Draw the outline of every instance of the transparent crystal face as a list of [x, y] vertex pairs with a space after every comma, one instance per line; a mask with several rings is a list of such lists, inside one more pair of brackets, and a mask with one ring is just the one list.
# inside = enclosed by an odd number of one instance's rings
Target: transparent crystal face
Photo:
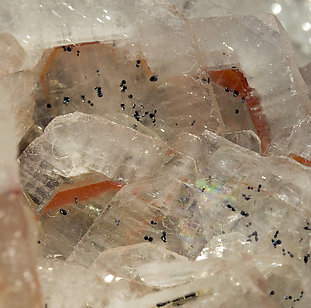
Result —
[[[0, 306], [11, 308], [24, 307], [195, 307], [310, 307], [310, 187], [311, 182], [309, 65], [299, 69], [310, 42], [302, 42], [310, 30], [306, 19], [308, 3], [295, 1], [218, 1], [90, 1], [84, 3], [30, 0], [19, 3], [6, 1], [0, 4], [0, 90], [1, 94], [0, 205], [1, 232], [0, 281], [3, 288]], [[303, 11], [298, 22], [296, 15]]]

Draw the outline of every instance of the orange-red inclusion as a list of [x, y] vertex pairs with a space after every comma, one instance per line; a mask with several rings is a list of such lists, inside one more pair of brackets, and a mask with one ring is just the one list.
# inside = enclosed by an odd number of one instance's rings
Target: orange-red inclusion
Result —
[[250, 116], [257, 134], [261, 141], [262, 152], [266, 153], [271, 143], [271, 138], [269, 126], [266, 118], [262, 111], [262, 108], [260, 102], [260, 98], [256, 94], [254, 90], [250, 87], [246, 78], [242, 72], [238, 69], [224, 69], [226, 70], [210, 71], [208, 73], [212, 82], [221, 86], [228, 89], [233, 92], [236, 91], [237, 95], [240, 99], [244, 99], [247, 106], [248, 110]]
[[45, 208], [39, 217], [43, 214], [55, 208], [59, 208], [65, 205], [70, 204], [77, 202], [87, 201], [88, 200], [97, 197], [103, 193], [114, 190], [118, 191], [124, 186], [114, 181], [104, 181], [94, 184], [92, 184], [72, 189], [63, 191], [56, 194]]

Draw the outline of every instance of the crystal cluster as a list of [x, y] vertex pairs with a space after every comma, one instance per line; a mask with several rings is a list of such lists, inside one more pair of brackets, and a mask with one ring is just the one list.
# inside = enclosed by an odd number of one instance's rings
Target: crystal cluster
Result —
[[[306, 62], [310, 43], [306, 37], [311, 25], [303, 19], [311, 16], [308, 1], [259, 1], [233, 0], [205, 1], [144, 0], [66, 1], [35, 0], [9, 1], [0, 2], [0, 71], [1, 111], [0, 188], [1, 250], [0, 261], [1, 307], [49, 308], [154, 307], [311, 307], [311, 189], [311, 125], [311, 65]], [[294, 9], [304, 12], [298, 22]]]

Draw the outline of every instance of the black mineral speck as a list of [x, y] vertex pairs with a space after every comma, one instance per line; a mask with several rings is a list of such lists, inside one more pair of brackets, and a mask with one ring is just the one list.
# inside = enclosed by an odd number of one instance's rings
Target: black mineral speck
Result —
[[158, 79], [156, 75], [152, 75], [154, 76], [151, 76], [149, 80], [152, 82], [156, 82]]
[[270, 293], [270, 296], [274, 295], [276, 293], [272, 290]]
[[257, 191], [260, 192], [262, 187], [261, 183], [260, 185], [259, 183]]
[[162, 233], [161, 239], [165, 244], [167, 242], [166, 233], [164, 230]]
[[124, 109], [125, 111], [125, 104], [124, 103], [120, 103], [122, 104], [120, 105], [123, 111]]
[[281, 240], [276, 240], [276, 241], [273, 239], [271, 240], [274, 247], [275, 249], [276, 247], [276, 246], [281, 244], [282, 243]]
[[250, 194], [248, 197], [246, 194], [242, 194], [242, 197], [247, 201], [249, 201], [251, 199]]
[[152, 236], [151, 238], [150, 236], [148, 239], [149, 242], [152, 242], [153, 240]]
[[230, 210], [235, 211], [235, 208], [233, 207], [229, 204], [227, 204], [227, 208], [232, 209]]
[[156, 225], [157, 223], [157, 221], [156, 223], [153, 219], [150, 223], [153, 225]]
[[310, 255], [308, 254], [304, 256], [304, 263], [308, 263], [308, 262]]
[[193, 123], [192, 121], [191, 126], [195, 126], [194, 125], [196, 121], [197, 120], [193, 120]]
[[249, 213], [248, 213], [243, 210], [239, 213], [243, 216], [246, 217], [250, 216], [249, 215]]
[[67, 211], [64, 209], [60, 209], [60, 213], [63, 215], [67, 215]]
[[51, 108], [51, 104], [48, 103], [47, 106], [47, 108]]
[[140, 121], [140, 118], [139, 111], [135, 110], [134, 115], [133, 115], [136, 120], [139, 121]]
[[239, 113], [239, 109], [235, 109], [235, 113], [238, 114]]
[[156, 121], [156, 116], [157, 110], [154, 110], [154, 112], [149, 114], [149, 116], [153, 123], [157, 122]]
[[102, 88], [100, 87], [95, 87], [95, 89], [97, 92], [98, 97], [103, 97], [102, 90]]
[[239, 94], [240, 93], [236, 90], [234, 90], [233, 95], [235, 97], [237, 97]]
[[70, 97], [64, 97], [62, 102], [64, 103], [62, 104], [68, 105], [70, 101]]
[[132, 93], [131, 95], [130, 93], [128, 96], [129, 99], [132, 99], [133, 97]]

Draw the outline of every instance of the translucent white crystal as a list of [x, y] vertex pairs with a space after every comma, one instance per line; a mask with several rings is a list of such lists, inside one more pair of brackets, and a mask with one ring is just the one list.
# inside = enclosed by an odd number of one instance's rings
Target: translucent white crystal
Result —
[[[293, 49], [308, 53], [309, 42], [302, 42], [311, 29], [307, 1], [271, 1], [221, 0], [217, 1], [115, 0], [91, 0], [86, 3], [30, 0], [12, 1], [5, 0], [0, 3], [0, 33], [0, 48], [0, 66], [1, 116], [0, 185], [3, 227], [1, 231], [0, 282], [5, 286], [0, 306], [11, 307], [103, 307], [309, 307], [311, 300], [310, 277], [310, 188], [311, 181], [309, 66], [298, 70]], [[34, 224], [12, 192], [20, 193], [16, 159], [17, 154], [25, 198], [37, 216]], [[291, 40], [271, 11], [282, 19], [286, 29], [294, 19], [305, 35], [291, 33]], [[34, 263], [36, 259], [43, 299], [42, 304]], [[17, 134], [12, 120], [15, 115]]]
[[165, 143], [136, 131], [100, 117], [88, 115], [76, 112], [56, 118], [45, 130], [44, 134], [35, 140], [22, 154], [19, 158], [21, 169], [21, 180], [26, 190], [35, 201], [38, 206], [39, 213], [49, 201], [58, 185], [68, 178], [94, 171], [98, 172], [114, 180], [127, 182], [144, 177], [156, 175], [167, 159], [166, 154], [168, 147]]

